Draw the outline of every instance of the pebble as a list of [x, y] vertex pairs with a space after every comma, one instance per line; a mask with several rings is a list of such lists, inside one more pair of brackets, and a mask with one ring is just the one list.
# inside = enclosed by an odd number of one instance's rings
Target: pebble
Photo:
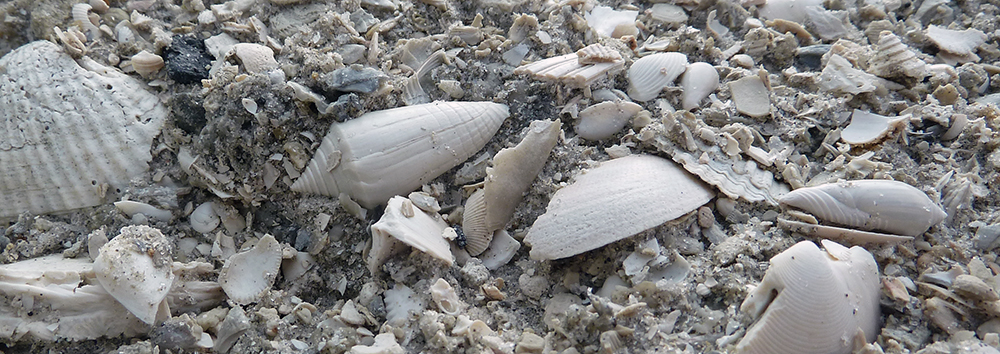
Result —
[[206, 52], [206, 48], [202, 40], [189, 36], [177, 35], [173, 37], [172, 44], [163, 50], [168, 76], [173, 80], [182, 84], [198, 83], [203, 79], [208, 79], [209, 75], [208, 67], [211, 65], [211, 59]]

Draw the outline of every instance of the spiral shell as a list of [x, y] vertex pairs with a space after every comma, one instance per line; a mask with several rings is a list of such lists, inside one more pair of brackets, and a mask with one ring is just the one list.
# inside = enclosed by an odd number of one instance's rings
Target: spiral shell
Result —
[[686, 55], [682, 53], [671, 52], [653, 54], [642, 58], [634, 62], [628, 71], [629, 85], [628, 94], [632, 99], [643, 102], [651, 100], [657, 97], [662, 89], [670, 85], [685, 71], [688, 63]]
[[868, 72], [877, 76], [885, 78], [905, 77], [916, 78], [922, 78], [927, 76], [928, 72], [925, 62], [916, 57], [916, 55], [891, 32], [887, 31], [882, 31], [878, 41], [876, 54], [871, 59], [869, 65]]

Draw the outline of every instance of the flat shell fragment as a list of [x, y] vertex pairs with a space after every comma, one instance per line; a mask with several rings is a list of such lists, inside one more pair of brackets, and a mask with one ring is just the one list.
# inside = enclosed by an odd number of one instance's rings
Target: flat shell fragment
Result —
[[274, 57], [274, 53], [271, 48], [259, 44], [247, 43], [239, 43], [232, 47], [231, 52], [238, 58], [247, 72], [252, 74], [261, 73], [278, 68], [278, 64]]
[[977, 29], [972, 28], [961, 31], [951, 30], [935, 25], [930, 25], [925, 32], [928, 39], [936, 46], [943, 51], [952, 55], [957, 62], [975, 62], [979, 61], [979, 57], [975, 53], [978, 47], [986, 42], [987, 37], [985, 33]]
[[859, 145], [875, 143], [886, 136], [891, 132], [904, 125], [909, 121], [909, 115], [894, 117], [888, 117], [862, 111], [856, 109], [852, 112], [850, 124], [841, 132], [841, 138], [843, 141], [853, 145]]
[[598, 62], [590, 64], [581, 63], [582, 56], [578, 53], [572, 53], [548, 58], [520, 66], [515, 69], [514, 74], [529, 74], [539, 79], [546, 80], [559, 81], [567, 85], [575, 87], [585, 87], [604, 77], [609, 73], [617, 72], [623, 67], [624, 59], [610, 62]]
[[759, 76], [749, 76], [728, 83], [732, 98], [736, 106], [737, 111], [752, 117], [763, 117], [769, 114], [771, 107], [769, 92], [762, 81]]
[[257, 301], [263, 293], [272, 286], [277, 276], [281, 262], [281, 246], [272, 235], [266, 235], [257, 242], [253, 248], [247, 251], [233, 255], [228, 258], [219, 274], [219, 282], [229, 298], [236, 303], [245, 305]]
[[173, 261], [170, 241], [159, 230], [146, 226], [129, 226], [121, 229], [121, 233], [100, 248], [100, 253], [94, 262], [93, 268], [99, 282], [107, 291], [127, 309], [142, 321], [151, 325], [171, 317], [165, 299], [174, 281], [174, 274], [171, 268]]
[[628, 95], [636, 101], [645, 102], [656, 98], [663, 89], [673, 84], [676, 78], [684, 72], [688, 63], [686, 55], [682, 53], [670, 52], [672, 53], [659, 53], [646, 56], [634, 62], [628, 71], [629, 85]]
[[557, 191], [550, 202], [545, 213], [536, 219], [524, 241], [531, 245], [530, 258], [541, 260], [564, 258], [592, 250], [677, 218], [702, 206], [714, 197], [712, 189], [671, 161], [659, 157], [647, 155], [633, 155], [604, 162], [599, 166], [577, 177], [574, 183]]

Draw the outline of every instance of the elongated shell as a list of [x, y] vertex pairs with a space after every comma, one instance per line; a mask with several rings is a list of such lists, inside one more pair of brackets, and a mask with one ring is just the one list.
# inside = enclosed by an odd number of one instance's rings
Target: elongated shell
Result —
[[750, 292], [740, 307], [741, 312], [749, 313], [756, 320], [736, 347], [736, 353], [765, 353], [772, 354], [795, 353], [851, 353], [853, 339], [860, 329], [866, 342], [873, 340], [878, 333], [880, 313], [879, 305], [880, 287], [878, 266], [871, 254], [861, 247], [855, 246], [849, 249], [830, 240], [822, 240], [825, 250], [821, 250], [812, 242], [804, 240], [772, 258], [770, 266], [760, 284]]
[[686, 55], [680, 53], [673, 52], [653, 54], [642, 58], [634, 62], [628, 71], [629, 85], [628, 94], [632, 99], [643, 102], [656, 98], [665, 87], [672, 85], [676, 78], [684, 72], [688, 63]]
[[174, 279], [172, 268], [171, 243], [159, 230], [146, 226], [128, 226], [121, 229], [121, 233], [101, 247], [99, 256], [94, 261], [93, 269], [100, 284], [120, 303], [143, 322], [151, 325], [170, 317], [169, 309], [166, 305], [165, 299]]
[[334, 123], [302, 175], [291, 187], [294, 191], [335, 196], [345, 192], [364, 207], [371, 208], [384, 203], [395, 195], [405, 195], [469, 158], [486, 144], [509, 114], [507, 106], [490, 102], [436, 102], [367, 113], [358, 118], [341, 123]]
[[647, 155], [634, 155], [607, 161], [579, 176], [574, 183], [557, 191], [550, 202], [545, 213], [536, 219], [524, 241], [531, 245], [530, 257], [539, 260], [564, 258], [592, 250], [677, 218], [702, 206], [714, 197], [712, 189], [671, 161], [659, 157]]
[[908, 236], [918, 236], [934, 225], [944, 220], [947, 214], [921, 191], [903, 182], [884, 180], [858, 180], [852, 181], [831, 183], [818, 186], [797, 189], [779, 198], [781, 204], [804, 210], [824, 220], [865, 230], [878, 230]]
[[720, 79], [717, 71], [711, 64], [703, 62], [698, 62], [689, 65], [681, 79], [680, 84], [683, 90], [681, 96], [682, 105], [683, 109], [688, 110], [698, 107], [701, 101], [718, 88]]

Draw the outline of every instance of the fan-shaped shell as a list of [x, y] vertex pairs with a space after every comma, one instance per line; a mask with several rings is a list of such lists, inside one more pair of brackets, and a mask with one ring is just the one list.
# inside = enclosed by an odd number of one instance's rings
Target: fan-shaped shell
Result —
[[158, 98], [145, 90], [142, 83], [112, 68], [106, 67], [86, 58], [79, 59], [83, 67], [50, 41], [36, 41], [19, 48], [0, 59], [0, 178], [0, 219], [12, 217], [26, 211], [38, 214], [62, 211], [97, 205], [104, 203], [104, 191], [127, 186], [130, 179], [144, 172], [151, 157], [150, 146], [167, 116], [167, 111]]
[[701, 101], [718, 88], [720, 78], [717, 70], [711, 64], [703, 62], [698, 62], [689, 65], [681, 79], [680, 84], [683, 90], [681, 96], [682, 105], [683, 109], [688, 110], [698, 107]]
[[336, 196], [345, 192], [364, 207], [371, 208], [384, 203], [395, 195], [405, 195], [469, 158], [486, 144], [509, 114], [507, 106], [490, 102], [435, 102], [367, 113], [358, 118], [341, 123], [334, 123], [302, 175], [291, 187], [294, 191]]
[[462, 230], [466, 238], [466, 244], [465, 248], [469, 255], [474, 256], [478, 255], [487, 249], [490, 243], [493, 233], [490, 229], [487, 220], [488, 209], [484, 189], [478, 189], [467, 199], [463, 216]]
[[93, 269], [99, 282], [113, 297], [138, 318], [149, 325], [171, 317], [164, 301], [175, 277], [171, 269], [172, 261], [171, 242], [158, 230], [147, 226], [128, 226], [121, 229], [121, 233], [101, 247], [99, 256], [94, 260]]
[[265, 235], [250, 250], [233, 255], [228, 258], [219, 274], [218, 281], [228, 297], [233, 301], [239, 304], [248, 304], [257, 300], [268, 289], [272, 286], [277, 276], [281, 261], [281, 246], [272, 235]]
[[628, 94], [632, 99], [643, 102], [651, 100], [657, 97], [661, 90], [670, 85], [685, 71], [688, 63], [686, 55], [682, 53], [670, 52], [672, 53], [659, 53], [646, 56], [634, 62], [628, 71], [629, 85]]
[[736, 347], [736, 353], [765, 353], [772, 354], [795, 353], [851, 353], [853, 339], [860, 329], [868, 342], [878, 334], [880, 313], [879, 305], [880, 287], [878, 266], [871, 254], [861, 247], [855, 246], [849, 249], [832, 241], [822, 240], [823, 251], [812, 242], [804, 240], [770, 259], [770, 266], [760, 284], [747, 295], [739, 310], [757, 319]]
[[604, 162], [599, 166], [578, 176], [574, 183], [557, 191], [551, 200], [545, 213], [536, 219], [524, 241], [531, 245], [530, 257], [539, 260], [564, 258], [592, 250], [651, 228], [695, 210], [713, 198], [715, 193], [702, 182], [671, 161], [659, 157], [647, 155], [633, 155]]
[[947, 214], [922, 191], [903, 182], [884, 180], [857, 180], [854, 181], [839, 182], [797, 189], [779, 198], [781, 204], [804, 210], [824, 220], [865, 230], [877, 230], [907, 236], [918, 236], [934, 225], [944, 220]]

